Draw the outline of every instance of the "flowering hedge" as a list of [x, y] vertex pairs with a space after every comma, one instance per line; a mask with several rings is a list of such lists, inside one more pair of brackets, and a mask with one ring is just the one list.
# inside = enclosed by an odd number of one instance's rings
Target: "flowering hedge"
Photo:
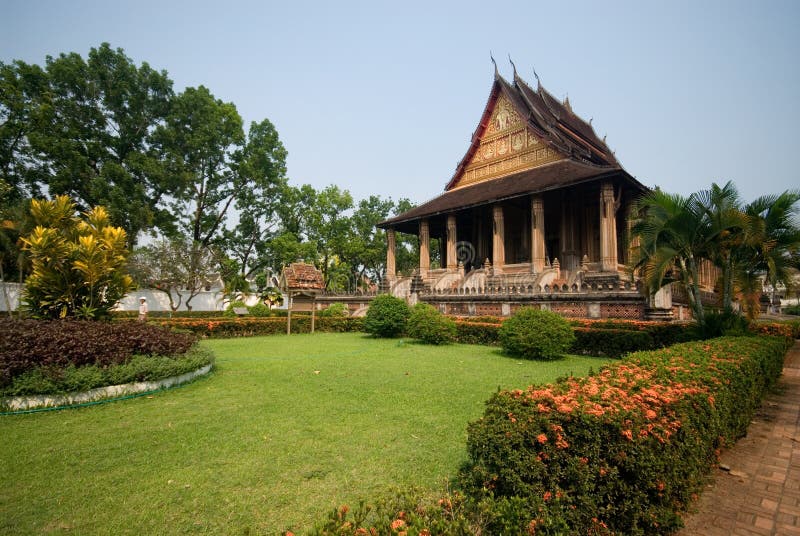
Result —
[[625, 534], [666, 534], [680, 526], [679, 512], [685, 509], [718, 457], [720, 447], [743, 435], [765, 392], [779, 376], [790, 339], [766, 337], [737, 337], [681, 344], [663, 350], [635, 353], [589, 378], [570, 378], [554, 384], [498, 393], [489, 400], [484, 416], [469, 426], [468, 439], [469, 464], [461, 474], [466, 491], [473, 496], [488, 493], [496, 499], [523, 501], [529, 524], [517, 527], [520, 531], [529, 526], [570, 526], [570, 533], [585, 534], [603, 532]]
[[[257, 317], [219, 318], [195, 319], [177, 318], [160, 320], [156, 322], [161, 326], [189, 331], [201, 337], [208, 338], [218, 338], [286, 334], [287, 318], [271, 317]], [[315, 322], [315, 330], [323, 332], [355, 332], [363, 330], [363, 319], [352, 317], [316, 317]], [[293, 315], [291, 325], [292, 333], [309, 333], [311, 325], [311, 315]]]
[[796, 338], [800, 335], [800, 323], [796, 324], [792, 323], [763, 323], [755, 322], [750, 327], [750, 331], [758, 334], [765, 335], [779, 336], [783, 337]]

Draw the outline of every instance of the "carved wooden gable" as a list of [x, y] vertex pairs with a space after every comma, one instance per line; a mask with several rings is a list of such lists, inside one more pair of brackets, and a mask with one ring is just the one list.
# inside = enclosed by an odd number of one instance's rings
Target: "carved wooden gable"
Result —
[[545, 143], [526, 127], [525, 123], [507, 97], [501, 93], [496, 101], [488, 123], [480, 139], [479, 144], [453, 189], [509, 175], [563, 159], [564, 157]]

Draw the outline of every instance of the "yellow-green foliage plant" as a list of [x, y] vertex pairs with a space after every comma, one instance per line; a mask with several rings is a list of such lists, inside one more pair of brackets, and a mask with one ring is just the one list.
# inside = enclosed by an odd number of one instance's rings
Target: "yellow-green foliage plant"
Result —
[[98, 206], [78, 216], [76, 206], [68, 196], [59, 196], [52, 200], [31, 200], [31, 214], [36, 224], [33, 231], [22, 239], [23, 247], [30, 257], [32, 271], [26, 280], [23, 299], [29, 314], [36, 318], [61, 318], [74, 317], [92, 319], [106, 317], [119, 300], [133, 288], [133, 281], [126, 271], [128, 253], [126, 232], [122, 228], [113, 226], [105, 208]]

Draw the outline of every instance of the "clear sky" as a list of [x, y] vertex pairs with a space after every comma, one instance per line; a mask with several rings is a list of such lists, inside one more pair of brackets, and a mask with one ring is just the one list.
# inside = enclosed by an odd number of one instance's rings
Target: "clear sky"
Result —
[[762, 194], [800, 187], [797, 144], [800, 109], [800, 1], [532, 1], [308, 1], [32, 0], [0, 0], [0, 61], [22, 60], [43, 65], [46, 56], [75, 51], [86, 57], [90, 48], [104, 42], [123, 49], [135, 61], [168, 71], [177, 92], [188, 86], [206, 85], [217, 98], [233, 102], [246, 122], [268, 118], [275, 124], [288, 151], [288, 174], [293, 184], [309, 183], [317, 188], [336, 183], [359, 199], [372, 194], [421, 202], [441, 193], [464, 153], [485, 104], [492, 81], [491, 50], [504, 76], [511, 78], [510, 55], [522, 77], [535, 84], [534, 67], [546, 88], [559, 99], [568, 96], [574, 111], [592, 123], [630, 173], [647, 185], [685, 194], [733, 179], [747, 202]]

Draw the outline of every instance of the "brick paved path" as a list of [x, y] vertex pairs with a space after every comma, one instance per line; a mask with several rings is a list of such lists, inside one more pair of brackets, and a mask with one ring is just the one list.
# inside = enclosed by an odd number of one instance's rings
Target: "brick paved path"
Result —
[[695, 507], [697, 511], [685, 517], [685, 528], [678, 532], [678, 536], [776, 535], [785, 536], [800, 535], [800, 340], [787, 355], [777, 392], [768, 396], [748, 430], [748, 435], [737, 442], [735, 446], [722, 454], [721, 465], [729, 467], [731, 471], [715, 470], [714, 483], [705, 490]]

